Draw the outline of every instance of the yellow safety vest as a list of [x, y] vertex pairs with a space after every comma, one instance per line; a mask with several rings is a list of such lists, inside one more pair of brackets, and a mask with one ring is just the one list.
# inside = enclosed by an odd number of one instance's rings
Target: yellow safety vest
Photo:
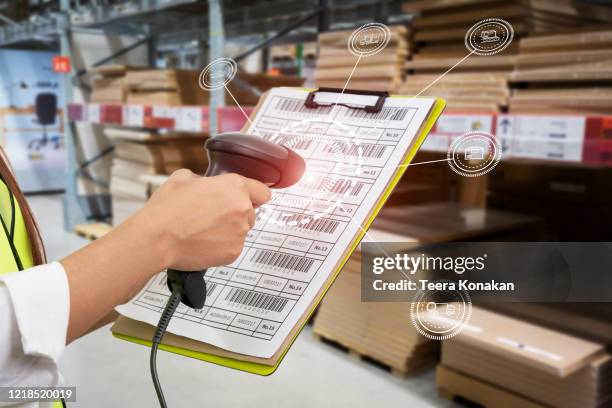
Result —
[[[38, 265], [45, 262], [45, 254], [39, 232], [31, 211], [22, 193], [18, 187], [6, 156], [0, 146], [0, 274], [12, 273]], [[62, 408], [62, 401], [55, 401], [53, 408]]]

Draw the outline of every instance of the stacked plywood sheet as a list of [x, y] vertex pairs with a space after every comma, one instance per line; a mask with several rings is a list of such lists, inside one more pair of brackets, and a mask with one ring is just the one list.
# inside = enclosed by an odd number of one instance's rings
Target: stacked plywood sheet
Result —
[[[479, 308], [474, 308], [469, 324], [455, 338], [443, 342], [441, 365], [442, 375], [438, 375], [438, 387], [445, 390], [461, 379], [479, 383], [489, 387], [489, 399], [492, 393], [498, 395], [498, 401], [493, 406], [504, 406], [502, 396], [529, 401], [536, 406], [549, 406], [569, 408], [610, 406], [612, 399], [612, 359], [602, 345]], [[452, 393], [462, 397], [462, 390], [458, 389]], [[482, 404], [478, 395], [474, 395], [473, 400]], [[455, 374], [456, 379], [452, 380], [448, 373]]]
[[[420, 335], [410, 323], [410, 304], [402, 302], [361, 302], [361, 253], [357, 250], [351, 257], [338, 278], [322, 302], [314, 323], [313, 332], [322, 337], [339, 343], [356, 353], [382, 363], [398, 373], [409, 374], [431, 365], [437, 359], [436, 344]], [[425, 205], [392, 207], [382, 210], [363, 242], [368, 241], [406, 243], [406, 247], [414, 248], [415, 244], [484, 239], [505, 241], [521, 237], [529, 240], [537, 236], [537, 219], [516, 214], [465, 207], [450, 203], [437, 203]], [[396, 247], [399, 251], [403, 244]]]
[[[353, 352], [383, 364], [391, 369], [397, 375], [410, 375], [435, 364], [438, 357], [438, 344], [420, 335], [410, 323], [410, 308], [408, 303], [400, 302], [361, 302], [361, 254], [357, 251], [352, 255], [334, 284], [322, 302], [316, 317], [313, 330], [315, 334], [325, 339], [339, 343]], [[405, 241], [409, 238], [379, 232], [379, 231], [370, 232], [374, 237], [386, 241]]]
[[144, 68], [133, 67], [122, 65], [106, 65], [92, 69], [92, 92], [90, 98], [91, 102], [102, 103], [114, 103], [121, 104], [126, 102], [126, 95], [125, 78], [128, 71], [142, 70]]
[[510, 79], [517, 85], [510, 100], [510, 111], [518, 113], [525, 112], [555, 112], [608, 114], [612, 113], [612, 30], [608, 27], [604, 29], [595, 27], [569, 33], [528, 38], [520, 40], [520, 52], [517, 58], [517, 66]]
[[[127, 73], [124, 83], [127, 90], [127, 103], [132, 104], [173, 106], [184, 105], [207, 105], [210, 93], [199, 87], [199, 71], [191, 70], [162, 69], [156, 70], [131, 71]], [[233, 104], [237, 102], [242, 105], [252, 106], [257, 103], [261, 94], [272, 87], [281, 86], [300, 86], [303, 82], [303, 78], [283, 76], [273, 76], [262, 74], [254, 74], [240, 72], [227, 86], [229, 92], [226, 92], [226, 104]], [[230, 91], [234, 98], [229, 96]]]
[[207, 159], [203, 145], [205, 140], [203, 136], [170, 135], [158, 136], [145, 131], [128, 131], [120, 129], [108, 129], [104, 132], [115, 142], [115, 153], [111, 170], [111, 189], [114, 225], [119, 224], [144, 205], [151, 193], [149, 185], [142, 177], [146, 175], [167, 174], [181, 168], [188, 168], [196, 172], [203, 173], [207, 167]]
[[[517, 60], [518, 40], [528, 35], [573, 27], [610, 18], [610, 13], [593, 14], [591, 8], [575, 5], [569, 0], [554, 1], [550, 0], [461, 0], [457, 1], [443, 0], [409, 1], [404, 4], [404, 11], [418, 14], [412, 22], [413, 40], [415, 47], [412, 59], [404, 65], [409, 74], [400, 89], [401, 93], [429, 95], [443, 96], [448, 100], [447, 111], [499, 111], [508, 105], [508, 80]], [[497, 54], [486, 56], [471, 55], [464, 59], [469, 53], [464, 44], [464, 38], [470, 27], [481, 20], [492, 17], [506, 20], [513, 26], [515, 39], [507, 48]], [[442, 78], [439, 76], [452, 68], [452, 72]], [[439, 78], [436, 83], [427, 87]]]
[[465, 112], [498, 112], [502, 107], [507, 105], [510, 92], [508, 88], [509, 73], [485, 72], [477, 73], [449, 73], [443, 79], [438, 80], [440, 74], [417, 74], [407, 76], [405, 81], [400, 85], [398, 93], [406, 95], [430, 95], [444, 98], [447, 102], [450, 110]]
[[348, 41], [353, 31], [340, 31], [328, 32], [319, 34], [319, 53], [315, 75], [316, 86], [333, 87], [344, 87], [350, 77], [349, 88], [356, 89], [396, 92], [401, 81], [403, 64], [409, 54], [408, 31], [405, 26], [392, 26], [389, 44], [380, 52], [374, 55], [360, 58], [357, 64], [358, 57], [350, 53], [348, 49]]

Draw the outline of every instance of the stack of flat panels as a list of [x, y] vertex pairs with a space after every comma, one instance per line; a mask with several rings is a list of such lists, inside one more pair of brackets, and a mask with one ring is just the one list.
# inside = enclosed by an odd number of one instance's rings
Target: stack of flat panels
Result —
[[[405, 374], [413, 373], [432, 364], [437, 359], [437, 345], [419, 334], [410, 322], [410, 304], [402, 302], [361, 302], [361, 253], [358, 249], [351, 257], [321, 304], [314, 322], [313, 332], [322, 337], [339, 343], [357, 353], [387, 365], [397, 372]], [[415, 243], [436, 243], [457, 240], [509, 240], [519, 237], [534, 239], [533, 229], [538, 227], [536, 219], [515, 214], [470, 207], [465, 207], [450, 203], [429, 204], [383, 208], [364, 241], [407, 243], [407, 247], [414, 248]]]
[[[321, 304], [315, 319], [313, 331], [316, 335], [339, 343], [359, 355], [368, 357], [389, 367], [397, 374], [410, 375], [435, 364], [438, 358], [438, 344], [420, 335], [410, 323], [410, 305], [404, 302], [361, 302], [361, 253], [357, 250], [351, 257]], [[369, 234], [384, 241], [407, 242], [410, 238], [371, 230]]]
[[115, 153], [111, 170], [111, 179], [110, 188], [112, 197], [113, 219], [114, 225], [118, 225], [144, 205], [150, 195], [148, 183], [140, 178], [144, 175], [169, 174], [180, 168], [188, 168], [196, 172], [202, 173], [207, 167], [207, 157], [203, 146], [206, 139], [202, 136], [182, 135], [166, 135], [162, 137], [145, 131], [129, 131], [118, 129], [108, 129], [104, 132], [115, 142]]
[[128, 71], [142, 70], [142, 68], [126, 66], [127, 65], [105, 65], [93, 69], [92, 90], [90, 98], [91, 102], [102, 103], [113, 103], [122, 104], [126, 102], [126, 95], [125, 78]]
[[612, 113], [612, 30], [594, 27], [570, 33], [527, 38], [520, 40], [520, 52], [517, 58], [517, 67], [511, 76], [511, 81], [522, 85], [522, 89], [515, 89], [510, 100], [510, 111], [514, 113], [531, 112], [546, 112], [608, 114]]
[[[441, 366], [467, 377], [542, 405], [560, 407], [601, 407], [608, 406], [612, 400], [612, 360], [602, 345], [491, 312], [475, 307], [469, 323], [460, 334], [452, 339], [443, 342]], [[439, 388], [445, 389], [446, 384], [438, 382]]]
[[[156, 70], [131, 71], [127, 73], [124, 84], [127, 90], [127, 103], [132, 104], [172, 106], [189, 105], [207, 105], [210, 93], [200, 88], [199, 83], [200, 72], [192, 70], [162, 69]], [[303, 78], [284, 76], [272, 76], [264, 74], [254, 74], [241, 72], [226, 86], [234, 97], [233, 99], [226, 91], [226, 104], [232, 105], [237, 102], [242, 105], [251, 106], [256, 105], [262, 93], [273, 87], [282, 86], [300, 86], [303, 82]]]
[[[415, 48], [412, 59], [404, 66], [410, 74], [399, 91], [408, 94], [418, 94], [443, 73], [452, 68], [452, 72], [424, 91], [421, 95], [434, 95], [446, 97], [449, 111], [498, 111], [508, 105], [508, 78], [515, 66], [518, 50], [518, 39], [528, 35], [594, 23], [599, 19], [610, 18], [609, 14], [594, 14], [590, 8], [576, 5], [570, 0], [461, 0], [457, 1], [443, 0], [417, 0], [404, 3], [404, 11], [418, 14], [412, 22], [413, 40]], [[471, 26], [481, 20], [492, 17], [506, 20], [513, 26], [515, 39], [507, 48], [497, 54], [486, 56], [471, 55], [463, 60], [469, 52], [464, 43], [464, 38]]]
[[405, 26], [390, 26], [391, 36], [388, 46], [380, 52], [374, 55], [360, 58], [357, 64], [358, 57], [350, 53], [348, 49], [348, 41], [353, 31], [341, 31], [327, 32], [319, 34], [319, 53], [315, 75], [316, 86], [343, 88], [350, 76], [349, 88], [368, 90], [396, 92], [402, 76], [403, 64], [410, 52], [409, 43], [407, 39], [408, 31]]

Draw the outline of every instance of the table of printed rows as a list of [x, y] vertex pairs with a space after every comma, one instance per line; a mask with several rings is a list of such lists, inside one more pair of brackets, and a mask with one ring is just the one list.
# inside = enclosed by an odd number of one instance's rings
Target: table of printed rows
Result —
[[[362, 127], [352, 125], [352, 133], [360, 138], [360, 152], [347, 143], [343, 154], [347, 156], [358, 154], [363, 158], [357, 177], [354, 166], [336, 161], [326, 139], [306, 139], [291, 147], [307, 159], [312, 177], [287, 190], [274, 203], [265, 206], [265, 216], [259, 215], [255, 226], [247, 235], [244, 249], [238, 259], [229, 265], [209, 269], [206, 274], [207, 288], [206, 307], [196, 310], [180, 305], [174, 317], [262, 339], [271, 339], [317, 273], [336, 242], [352, 222], [352, 217], [374, 183], [403, 133], [403, 129]], [[134, 303], [156, 311], [162, 311], [169, 296], [164, 275], [160, 275]], [[261, 136], [277, 140], [288, 136], [278, 135], [280, 129], [291, 127], [290, 121], [264, 116], [256, 125]], [[315, 119], [299, 132], [306, 134], [321, 134], [341, 141], [343, 136], [330, 131], [328, 122], [319, 122]], [[412, 113], [409, 108], [397, 108], [383, 112], [386, 117], [392, 116], [402, 120]], [[329, 198], [307, 200], [325, 185], [329, 187]], [[361, 111], [348, 111], [344, 113], [352, 118], [351, 124], [359, 123]]]

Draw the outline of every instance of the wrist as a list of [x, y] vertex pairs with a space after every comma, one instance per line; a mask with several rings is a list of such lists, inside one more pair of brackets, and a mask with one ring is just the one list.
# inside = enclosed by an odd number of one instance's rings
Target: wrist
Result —
[[171, 240], [168, 233], [161, 227], [159, 218], [152, 216], [146, 207], [136, 213], [122, 224], [119, 228], [124, 228], [129, 231], [126, 233], [139, 243], [139, 247], [144, 252], [143, 256], [146, 260], [145, 262], [151, 265], [151, 273], [149, 277], [154, 275], [166, 269], [172, 264], [171, 247]]

